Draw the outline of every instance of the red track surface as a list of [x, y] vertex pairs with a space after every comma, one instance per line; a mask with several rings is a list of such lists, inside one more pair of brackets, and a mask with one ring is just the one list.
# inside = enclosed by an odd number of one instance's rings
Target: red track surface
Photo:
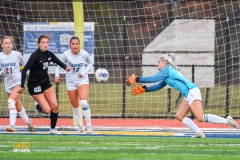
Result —
[[[104, 118], [100, 119], [92, 119], [92, 125], [98, 127], [96, 126], [113, 127], [159, 127], [174, 128], [185, 127], [182, 123], [175, 119], [131, 119], [109, 118], [107, 119]], [[216, 124], [201, 122], [193, 121], [201, 128], [232, 128], [227, 125], [221, 124]], [[50, 119], [48, 118], [31, 118], [34, 126], [49, 126], [50, 124]], [[72, 119], [59, 118], [57, 124], [57, 126], [71, 126], [74, 124], [73, 123]], [[9, 125], [9, 118], [0, 118], [0, 126], [5, 126]], [[24, 126], [26, 125], [21, 118], [17, 118], [16, 126]], [[238, 124], [240, 124], [240, 120], [237, 120]]]

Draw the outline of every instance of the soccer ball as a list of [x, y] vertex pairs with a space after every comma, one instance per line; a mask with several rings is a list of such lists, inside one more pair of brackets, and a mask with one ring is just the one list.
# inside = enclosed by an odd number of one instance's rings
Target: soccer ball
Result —
[[109, 77], [109, 75], [108, 71], [104, 68], [100, 68], [96, 70], [95, 73], [95, 78], [97, 82], [107, 82]]

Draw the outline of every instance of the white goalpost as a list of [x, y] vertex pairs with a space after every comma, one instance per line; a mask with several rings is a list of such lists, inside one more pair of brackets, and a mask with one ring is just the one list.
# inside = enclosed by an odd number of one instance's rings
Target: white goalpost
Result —
[[[76, 13], [76, 6], [73, 1], [62, 0], [58, 1], [8, 1], [0, 0], [0, 7], [0, 34], [13, 37], [16, 43], [15, 49], [23, 53], [26, 60], [37, 47], [36, 37], [43, 33], [50, 36], [50, 50], [59, 57], [68, 47], [70, 37], [74, 35], [80, 36], [83, 48], [90, 53], [94, 61], [94, 66], [89, 74], [90, 82], [89, 103], [93, 120], [92, 124], [95, 129], [158, 129], [171, 130], [175, 129], [188, 130], [185, 126], [175, 118], [178, 107], [183, 97], [179, 92], [168, 86], [159, 91], [150, 93], [144, 93], [136, 97], [132, 96], [130, 87], [125, 84], [125, 78], [133, 73], [138, 76], [150, 76], [157, 73], [157, 63], [160, 55], [168, 53], [175, 53], [178, 70], [186, 77], [198, 85], [201, 90], [204, 112], [218, 115], [224, 117], [230, 115], [240, 124], [239, 96], [240, 72], [239, 59], [240, 15], [239, 0], [227, 0], [223, 1], [201, 0], [184, 1], [178, 0], [168, 0], [162, 1], [158, 0], [118, 1], [92, 1], [82, 0], [82, 6], [83, 12]], [[65, 84], [65, 75], [62, 71], [61, 82], [58, 87], [53, 83], [56, 90], [59, 104], [59, 118], [57, 126], [64, 128], [73, 128], [72, 109], [69, 101]], [[35, 110], [34, 99], [28, 94], [27, 87], [21, 97], [22, 103], [30, 117], [34, 120], [32, 124], [38, 127], [46, 127], [50, 124], [48, 115], [36, 115]], [[4, 128], [8, 123], [7, 95], [4, 90], [2, 76], [0, 86], [0, 120], [4, 121], [0, 126]], [[95, 81], [93, 72], [99, 68], [106, 68], [110, 75], [107, 83], [99, 83]], [[199, 123], [195, 121], [200, 128], [206, 129], [232, 130], [226, 125], [221, 125], [205, 123]], [[54, 83], [54, 71], [55, 67], [53, 63], [49, 71], [49, 75]], [[16, 126], [23, 126], [19, 119]], [[188, 116], [195, 119], [190, 111]], [[83, 22], [78, 20], [82, 18]]]

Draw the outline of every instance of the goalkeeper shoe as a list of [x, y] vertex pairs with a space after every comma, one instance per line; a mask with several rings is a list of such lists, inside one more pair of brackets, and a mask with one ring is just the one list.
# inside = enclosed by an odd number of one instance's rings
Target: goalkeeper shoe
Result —
[[6, 131], [9, 132], [15, 132], [15, 126], [11, 125], [10, 125], [6, 127]]
[[34, 132], [34, 128], [31, 122], [31, 120], [30, 118], [28, 123], [27, 123], [29, 131], [32, 132]]
[[205, 138], [205, 134], [201, 132], [197, 133], [196, 134], [191, 137], [193, 138]]
[[236, 121], [235, 122], [231, 116], [228, 116], [227, 119], [228, 125], [229, 125], [237, 129], [239, 129], [239, 126]]
[[86, 128], [87, 130], [87, 134], [91, 134], [93, 131], [93, 130], [92, 126], [88, 125]]
[[76, 134], [81, 134], [82, 133], [84, 129], [83, 130], [83, 126], [79, 126], [76, 132]]
[[58, 130], [55, 128], [51, 128], [50, 130], [50, 134], [60, 134]]

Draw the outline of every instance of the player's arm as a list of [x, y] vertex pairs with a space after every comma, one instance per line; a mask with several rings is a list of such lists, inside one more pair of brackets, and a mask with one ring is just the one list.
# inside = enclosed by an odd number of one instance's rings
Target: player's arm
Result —
[[90, 54], [87, 54], [86, 60], [87, 64], [86, 69], [85, 70], [81, 72], [82, 76], [86, 75], [86, 73], [87, 75], [89, 71], [93, 65], [93, 62], [91, 58]]
[[169, 75], [168, 69], [164, 69], [166, 70], [162, 70], [158, 72], [158, 73], [153, 76], [149, 77], [141, 77], [135, 76], [133, 73], [131, 77], [127, 77], [126, 80], [127, 85], [129, 85], [130, 87], [130, 85], [138, 82], [143, 83], [153, 83], [161, 81], [164, 81]]
[[[4, 72], [4, 70], [0, 70], [0, 77]], [[1, 65], [1, 60], [0, 63]]]
[[21, 53], [19, 52], [20, 65], [20, 66], [24, 66], [25, 64], [25, 62], [23, 57]]
[[[19, 62], [21, 72], [22, 71], [25, 65], [25, 61], [22, 54], [19, 52], [19, 57], [20, 61]], [[25, 73], [28, 75], [29, 75], [29, 70]]]
[[[60, 75], [60, 67], [58, 64], [55, 69], [55, 83], [59, 83], [60, 82], [60, 78], [59, 73]], [[68, 62], [67, 61], [67, 59], [65, 55], [66, 54], [62, 54], [61, 58], [60, 56], [60, 61], [64, 63]]]
[[31, 63], [32, 65], [34, 61], [35, 63], [34, 58], [36, 58], [36, 56], [34, 57], [35, 56], [30, 56], [29, 60], [28, 61], [25, 65], [23, 69], [22, 68], [21, 77], [21, 83], [20, 87], [22, 87], [18, 90], [18, 94], [19, 92], [20, 94], [24, 91], [24, 87], [26, 76], [27, 71], [30, 69]]
[[163, 79], [162, 82], [161, 80], [158, 84], [146, 87], [145, 90], [145, 92], [152, 92], [157, 91], [165, 87], [167, 84]]
[[159, 71], [158, 73], [153, 76], [149, 77], [138, 77], [136, 78], [136, 82], [145, 83], [153, 83], [161, 81], [164, 81], [169, 75], [168, 70], [162, 70], [164, 71]]
[[38, 61], [38, 55], [34, 53], [37, 53], [35, 52], [33, 53], [32, 53], [27, 62], [24, 66], [23, 70], [22, 68], [21, 79], [21, 84], [20, 88], [21, 86], [23, 92], [24, 89], [24, 85], [26, 77], [26, 74], [29, 69], [35, 65], [36, 61]]
[[22, 70], [21, 77], [21, 88], [25, 89], [24, 88], [24, 85], [26, 77], [26, 74], [30, 67], [29, 60], [30, 62], [30, 58]]
[[132, 90], [132, 94], [135, 96], [136, 96], [144, 92], [151, 92], [159, 90], [166, 86], [168, 84], [164, 81], [161, 81], [157, 84], [149, 87], [143, 86], [142, 87], [138, 85], [134, 88], [130, 89]]
[[71, 67], [69, 67], [61, 61], [51, 52], [49, 52], [52, 58], [52, 62], [55, 63], [65, 70], [68, 71], [72, 70], [69, 68]]
[[[5, 68], [1, 70], [0, 71], [0, 76], [6, 73], [7, 71], [7, 69]], [[1, 65], [1, 60], [0, 63]]]
[[5, 72], [6, 74], [6, 70], [5, 69], [0, 71], [0, 76], [4, 74]]

